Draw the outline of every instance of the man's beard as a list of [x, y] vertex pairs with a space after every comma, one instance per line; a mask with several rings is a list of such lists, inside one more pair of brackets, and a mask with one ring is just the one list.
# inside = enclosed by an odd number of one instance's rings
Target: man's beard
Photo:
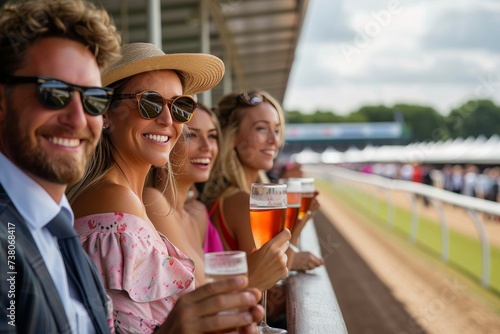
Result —
[[4, 149], [10, 159], [20, 168], [33, 175], [49, 182], [67, 185], [75, 183], [82, 178], [84, 172], [89, 158], [93, 151], [94, 147], [88, 144], [84, 156], [80, 159], [73, 155], [55, 151], [50, 152], [43, 148], [39, 140], [39, 136], [35, 136], [35, 142], [30, 135], [22, 125], [17, 112], [11, 106], [8, 100], [5, 118], [2, 141]]

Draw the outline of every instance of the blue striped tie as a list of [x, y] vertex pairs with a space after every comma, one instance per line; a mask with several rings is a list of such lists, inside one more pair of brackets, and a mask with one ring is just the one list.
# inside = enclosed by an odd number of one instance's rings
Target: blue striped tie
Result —
[[80, 295], [80, 299], [87, 310], [97, 333], [109, 333], [110, 331], [104, 306], [105, 294], [98, 277], [92, 271], [90, 260], [83, 250], [71, 223], [69, 216], [61, 210], [56, 217], [47, 224], [48, 230], [57, 238], [66, 269], [67, 275]]

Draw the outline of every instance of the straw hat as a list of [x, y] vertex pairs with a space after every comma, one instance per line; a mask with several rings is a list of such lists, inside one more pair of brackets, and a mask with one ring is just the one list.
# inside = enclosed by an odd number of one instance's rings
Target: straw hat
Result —
[[184, 81], [184, 94], [189, 95], [193, 95], [210, 89], [219, 83], [223, 76], [225, 71], [224, 64], [218, 57], [212, 55], [199, 53], [188, 53], [166, 54], [154, 44], [148, 43], [130, 43], [122, 46], [121, 49], [122, 58], [103, 71], [102, 76], [102, 82], [103, 86], [108, 86], [113, 83], [122, 79], [141, 73], [156, 70], [176, 70], [183, 73]]

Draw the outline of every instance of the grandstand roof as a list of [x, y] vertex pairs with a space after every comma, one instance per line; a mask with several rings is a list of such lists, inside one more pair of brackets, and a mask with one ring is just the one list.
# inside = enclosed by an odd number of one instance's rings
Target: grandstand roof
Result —
[[161, 34], [161, 43], [166, 53], [205, 52], [213, 54], [225, 61], [226, 74], [222, 83], [213, 89], [211, 101], [202, 100], [210, 105], [218, 101], [221, 96], [230, 92], [251, 89], [262, 89], [267, 91], [282, 103], [285, 94], [298, 40], [308, 5], [309, 0], [143, 0], [91, 0], [101, 4], [111, 13], [123, 37], [123, 42], [151, 41], [151, 24], [154, 20], [156, 12], [151, 13], [151, 8], [159, 3]]

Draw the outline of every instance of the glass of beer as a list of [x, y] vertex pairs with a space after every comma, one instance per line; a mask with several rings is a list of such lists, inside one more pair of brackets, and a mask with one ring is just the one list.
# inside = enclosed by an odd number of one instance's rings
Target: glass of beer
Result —
[[[223, 251], [219, 252], [204, 253], [204, 260], [206, 283], [210, 283], [219, 280], [227, 279], [236, 276], [244, 275], [247, 276], [248, 270], [246, 252], [242, 251]], [[230, 310], [218, 312], [220, 314], [234, 314], [238, 312], [238, 309], [230, 309]], [[235, 331], [231, 331], [232, 334]]]
[[290, 180], [299, 180], [301, 183], [301, 205], [298, 216], [299, 220], [305, 217], [307, 214], [314, 196], [315, 189], [314, 178], [290, 178]]
[[218, 280], [230, 278], [235, 276], [244, 275], [246, 276], [248, 271], [246, 255], [245, 251], [224, 251], [220, 252], [204, 253], [204, 259], [206, 282], [209, 283]]
[[286, 180], [285, 184], [287, 185], [287, 203], [286, 220], [285, 227], [289, 229], [292, 233], [294, 229], [297, 222], [299, 212], [301, 205], [301, 181], [290, 179], [292, 180]]
[[[287, 206], [287, 184], [252, 183], [250, 194], [250, 221], [253, 237], [257, 248], [259, 248], [274, 237], [285, 228], [285, 222]], [[273, 328], [267, 325], [266, 314], [259, 325], [260, 333], [287, 333], [285, 329]], [[267, 291], [263, 291], [262, 306], [266, 311], [267, 303]]]

